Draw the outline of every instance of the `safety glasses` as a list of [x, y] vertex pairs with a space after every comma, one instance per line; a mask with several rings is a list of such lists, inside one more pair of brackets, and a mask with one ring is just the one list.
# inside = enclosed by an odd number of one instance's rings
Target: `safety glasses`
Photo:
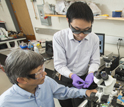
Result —
[[70, 27], [73, 33], [76, 34], [81, 34], [79, 33], [88, 34], [92, 32], [92, 27], [91, 25], [91, 28], [87, 29], [89, 30], [82, 30], [84, 31], [78, 30], [76, 30], [70, 23]]
[[29, 78], [35, 79], [39, 79], [43, 77], [43, 74], [45, 70], [45, 65], [43, 65], [43, 68], [39, 69], [37, 73], [28, 75]]

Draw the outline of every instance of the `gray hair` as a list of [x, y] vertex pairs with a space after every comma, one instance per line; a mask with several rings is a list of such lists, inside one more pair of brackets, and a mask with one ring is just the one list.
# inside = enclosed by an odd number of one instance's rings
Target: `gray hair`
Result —
[[19, 77], [27, 77], [28, 79], [28, 76], [32, 70], [33, 70], [39, 66], [44, 64], [44, 57], [43, 59], [42, 55], [39, 54], [29, 50], [15, 49], [17, 50], [12, 51], [8, 56], [5, 62], [5, 71], [7, 75], [11, 82], [11, 83], [16, 84], [18, 84], [17, 79]]

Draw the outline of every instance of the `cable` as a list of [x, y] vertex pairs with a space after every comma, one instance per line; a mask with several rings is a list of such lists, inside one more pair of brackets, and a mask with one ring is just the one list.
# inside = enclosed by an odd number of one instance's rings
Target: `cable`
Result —
[[38, 19], [35, 8], [33, 1], [32, 3], [35, 16], [36, 19]]
[[118, 39], [117, 43], [117, 47], [119, 59], [120, 59], [119, 47], [119, 42], [118, 44], [119, 40]]
[[120, 59], [120, 53], [121, 41], [123, 40], [119, 39], [118, 39], [117, 43], [117, 47], [119, 59]]
[[4, 12], [4, 10], [1, 0], [0, 1], [0, 5], [3, 10]]

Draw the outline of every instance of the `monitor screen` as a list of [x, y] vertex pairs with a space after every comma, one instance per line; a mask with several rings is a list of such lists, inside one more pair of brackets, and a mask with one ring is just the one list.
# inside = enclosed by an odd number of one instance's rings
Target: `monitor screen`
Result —
[[104, 55], [104, 50], [105, 38], [105, 34], [101, 33], [96, 33], [96, 34], [99, 38], [100, 41], [99, 42], [100, 51], [100, 55]]

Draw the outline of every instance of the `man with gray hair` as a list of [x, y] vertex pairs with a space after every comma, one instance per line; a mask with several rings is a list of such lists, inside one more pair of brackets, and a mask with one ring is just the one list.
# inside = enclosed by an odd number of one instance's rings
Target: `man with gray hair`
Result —
[[0, 97], [0, 107], [43, 107], [55, 107], [53, 98], [61, 99], [62, 100], [70, 98], [75, 98], [79, 97], [82, 98], [82, 97], [87, 95], [89, 97], [92, 92], [96, 92], [96, 90], [79, 89], [73, 88], [69, 88], [59, 84], [56, 82], [51, 78], [45, 75], [47, 74], [45, 71], [44, 60], [42, 56], [41, 55], [29, 50], [25, 50], [19, 49], [20, 50], [15, 50], [9, 54], [5, 62], [5, 71], [9, 79], [13, 85], [13, 86], [3, 93]]

